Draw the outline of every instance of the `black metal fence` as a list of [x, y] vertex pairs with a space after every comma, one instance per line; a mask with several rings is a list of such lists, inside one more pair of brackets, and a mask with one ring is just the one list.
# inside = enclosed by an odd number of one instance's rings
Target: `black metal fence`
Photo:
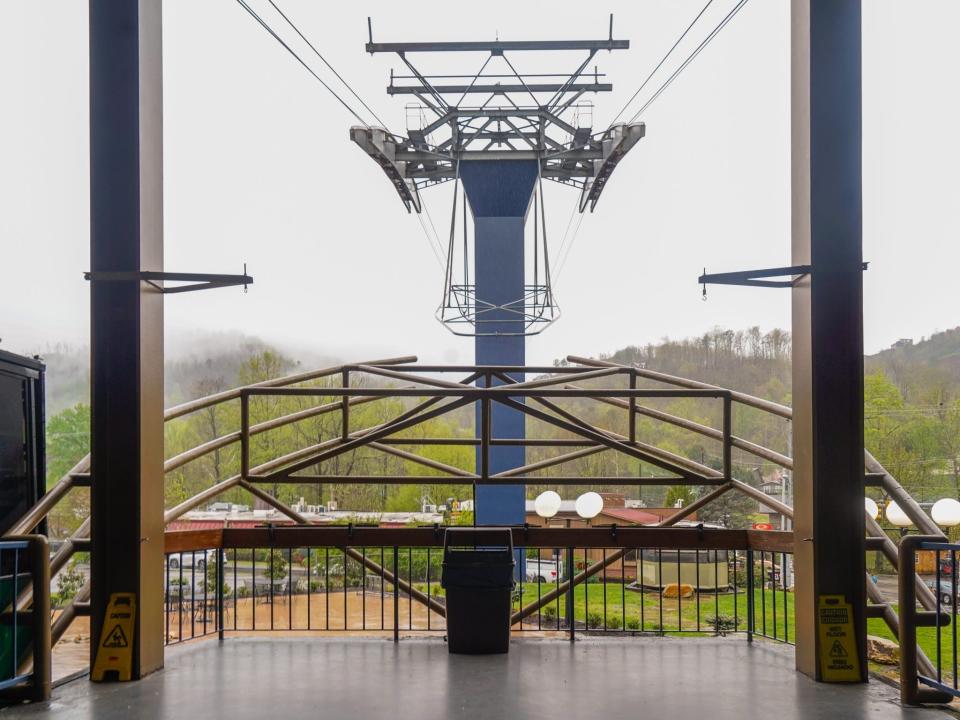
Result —
[[[932, 536], [908, 535], [901, 539], [899, 559], [899, 593], [901, 697], [904, 702], [910, 704], [935, 703], [947, 703], [960, 696], [958, 684], [958, 630], [957, 625], [958, 575], [957, 563], [960, 544], [946, 542], [943, 538]], [[925, 582], [933, 596], [922, 587], [918, 588], [918, 582], [923, 582], [916, 574], [918, 555], [925, 552], [933, 554], [934, 566], [933, 577]]]
[[[50, 642], [49, 549], [46, 538], [37, 534], [0, 540], [0, 642], [0, 698], [12, 701], [26, 699], [38, 700], [49, 698], [51, 683]], [[32, 587], [35, 591], [31, 600], [28, 594]]]
[[[575, 547], [571, 548], [519, 548], [517, 582], [512, 596], [514, 632], [566, 635], [711, 635], [743, 634], [751, 641], [756, 635], [789, 644], [793, 639], [792, 557], [789, 553], [746, 550]], [[446, 596], [441, 584], [442, 550], [436, 547], [353, 546], [319, 547], [226, 548], [169, 553], [166, 564], [166, 640], [168, 644], [216, 634], [273, 631], [392, 634], [395, 640], [407, 634], [445, 634]], [[600, 562], [604, 566], [581, 582], [567, 582]]]

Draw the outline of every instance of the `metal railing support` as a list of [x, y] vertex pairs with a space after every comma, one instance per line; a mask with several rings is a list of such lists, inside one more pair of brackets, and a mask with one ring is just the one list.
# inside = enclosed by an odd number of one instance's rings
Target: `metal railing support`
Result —
[[221, 642], [224, 638], [224, 587], [225, 583], [224, 562], [224, 550], [221, 548], [216, 548], [216, 571], [217, 581], [216, 596], [217, 609], [216, 607], [217, 619], [218, 637]]
[[[13, 587], [10, 604], [3, 607], [2, 622], [12, 627], [12, 678], [4, 681], [2, 691], [3, 699], [41, 701], [49, 699], [51, 688], [51, 667], [50, 580], [49, 549], [47, 538], [40, 535], [5, 536], [4, 541], [10, 544], [15, 555], [12, 577]], [[28, 609], [19, 609], [17, 601], [19, 576], [24, 566], [19, 562], [24, 552], [29, 561], [29, 575], [33, 587], [42, 590], [34, 593], [32, 606]], [[19, 655], [18, 627], [29, 622], [30, 632], [30, 642], [23, 655]]]
[[574, 589], [575, 585], [573, 581], [575, 569], [574, 552], [574, 547], [567, 547], [567, 575], [568, 577], [566, 599], [566, 608], [567, 620], [569, 631], [569, 639], [572, 644], [575, 640], [575, 608]]
[[399, 595], [400, 589], [397, 583], [396, 579], [399, 575], [399, 546], [393, 545], [393, 572], [394, 576], [393, 583], [393, 640], [395, 644], [399, 642]]
[[752, 643], [755, 626], [755, 615], [754, 596], [755, 582], [754, 553], [752, 549], [747, 549], [746, 554], [747, 588], [747, 641]]
[[900, 571], [898, 577], [899, 623], [900, 639], [900, 676], [901, 700], [904, 704], [915, 705], [926, 703], [949, 703], [953, 697], [950, 693], [930, 687], [922, 686], [918, 680], [918, 661], [917, 626], [934, 626], [939, 620], [939, 613], [918, 610], [916, 590], [914, 579], [916, 572], [916, 551], [924, 542], [942, 542], [943, 538], [939, 535], [907, 535], [900, 540]]

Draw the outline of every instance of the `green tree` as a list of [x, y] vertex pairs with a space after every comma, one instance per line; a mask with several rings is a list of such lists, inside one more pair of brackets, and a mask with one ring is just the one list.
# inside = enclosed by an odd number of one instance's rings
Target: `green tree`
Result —
[[90, 407], [82, 402], [74, 406], [66, 409], [48, 419], [46, 429], [47, 469], [47, 486], [50, 487], [70, 471], [90, 451]]

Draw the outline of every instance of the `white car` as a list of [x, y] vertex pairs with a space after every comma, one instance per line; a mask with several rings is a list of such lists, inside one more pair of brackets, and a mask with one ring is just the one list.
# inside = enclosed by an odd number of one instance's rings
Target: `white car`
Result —
[[195, 566], [196, 572], [200, 573], [205, 572], [208, 562], [212, 564], [216, 562], [216, 550], [208, 550], [206, 551], [201, 551], [177, 553], [172, 553], [168, 555], [167, 563], [171, 572], [178, 572], [182, 566], [184, 573], [189, 573]]
[[562, 564], [552, 560], [547, 560], [532, 558], [527, 558], [525, 562], [525, 582], [554, 583], [563, 579], [563, 571]]

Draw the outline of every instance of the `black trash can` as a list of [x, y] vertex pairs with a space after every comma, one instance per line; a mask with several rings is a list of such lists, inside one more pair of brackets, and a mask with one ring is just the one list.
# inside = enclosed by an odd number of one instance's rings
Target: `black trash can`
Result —
[[509, 648], [511, 605], [511, 597], [514, 586], [514, 559], [511, 530], [507, 528], [447, 528], [444, 538], [444, 554], [441, 584], [445, 591], [448, 646], [449, 653], [472, 654], [507, 653]]

